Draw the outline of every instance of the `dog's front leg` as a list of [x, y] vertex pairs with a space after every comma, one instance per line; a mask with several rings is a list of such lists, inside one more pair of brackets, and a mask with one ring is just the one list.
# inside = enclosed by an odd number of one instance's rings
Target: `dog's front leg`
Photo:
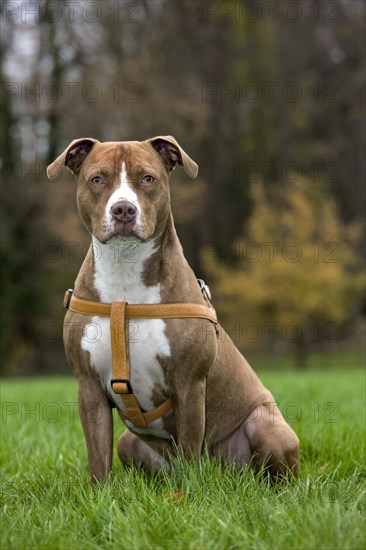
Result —
[[206, 385], [206, 379], [202, 380], [186, 380], [177, 386], [177, 390], [174, 399], [174, 409], [176, 421], [177, 433], [177, 440], [186, 457], [190, 458], [194, 455], [201, 455], [205, 433], [205, 407]]
[[89, 376], [82, 376], [78, 381], [78, 393], [79, 413], [87, 445], [90, 472], [92, 481], [102, 482], [111, 470], [112, 464], [113, 426], [112, 410], [108, 399], [98, 382]]

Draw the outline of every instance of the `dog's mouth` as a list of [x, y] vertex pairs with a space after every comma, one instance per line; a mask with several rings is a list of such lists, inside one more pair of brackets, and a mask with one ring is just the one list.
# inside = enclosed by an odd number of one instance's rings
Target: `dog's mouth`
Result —
[[141, 242], [145, 239], [143, 239], [137, 233], [133, 232], [114, 232], [106, 237], [105, 242], [105, 243], [122, 242]]
[[108, 237], [111, 238], [120, 239], [124, 240], [134, 238], [140, 238], [140, 237], [137, 232], [131, 229], [123, 229], [121, 230], [115, 231]]
[[144, 242], [149, 239], [154, 232], [152, 227], [149, 224], [132, 222], [125, 223], [119, 222], [111, 223], [105, 223], [101, 226], [95, 228], [94, 235], [98, 240], [104, 244], [111, 243], [111, 244], [116, 243], [116, 244], [125, 242], [138, 243]]
[[139, 231], [136, 229], [135, 224], [121, 224], [116, 225], [112, 228], [107, 229], [103, 240], [105, 243], [122, 242], [126, 241], [131, 242], [141, 241], [145, 240]]

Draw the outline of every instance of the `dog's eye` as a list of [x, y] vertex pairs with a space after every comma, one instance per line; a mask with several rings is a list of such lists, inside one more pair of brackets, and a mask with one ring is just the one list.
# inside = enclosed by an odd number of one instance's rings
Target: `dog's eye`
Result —
[[156, 180], [155, 179], [153, 176], [149, 175], [145, 175], [143, 178], [144, 181], [148, 183], [152, 183]]
[[90, 180], [91, 182], [92, 183], [96, 185], [103, 185], [104, 183], [103, 178], [100, 176], [96, 176], [94, 177]]

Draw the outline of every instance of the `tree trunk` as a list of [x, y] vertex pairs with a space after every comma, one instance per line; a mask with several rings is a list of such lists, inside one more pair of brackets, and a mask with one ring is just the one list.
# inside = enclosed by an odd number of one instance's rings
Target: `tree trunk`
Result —
[[295, 342], [295, 365], [297, 370], [304, 370], [307, 368], [308, 364], [308, 347], [305, 339], [303, 335], [301, 335], [299, 339]]

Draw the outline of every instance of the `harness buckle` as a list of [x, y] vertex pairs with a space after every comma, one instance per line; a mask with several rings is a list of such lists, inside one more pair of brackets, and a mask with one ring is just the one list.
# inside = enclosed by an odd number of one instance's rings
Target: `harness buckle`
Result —
[[118, 393], [114, 391], [113, 386], [114, 383], [125, 383], [127, 386], [128, 391], [125, 393], [123, 394], [125, 395], [129, 395], [133, 393], [133, 391], [129, 380], [127, 379], [112, 379], [111, 382], [111, 387], [114, 392], [114, 393]]
[[203, 279], [197, 279], [197, 281], [200, 287], [201, 291], [206, 293], [207, 297], [211, 303], [212, 301], [212, 297], [210, 289]]
[[69, 307], [73, 293], [73, 289], [68, 289], [68, 293], [66, 301], [64, 304], [64, 308], [69, 309]]

